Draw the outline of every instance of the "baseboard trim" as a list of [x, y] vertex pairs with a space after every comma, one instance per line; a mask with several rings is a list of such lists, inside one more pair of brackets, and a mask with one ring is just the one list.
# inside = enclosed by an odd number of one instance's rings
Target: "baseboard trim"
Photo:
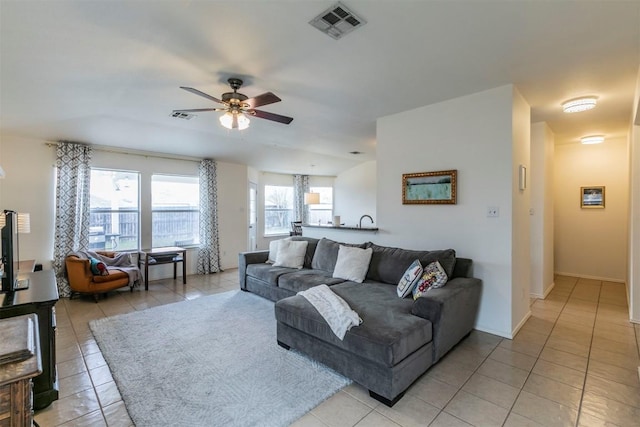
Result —
[[479, 325], [477, 325], [473, 328], [479, 331], [487, 333], [505, 338], [510, 339], [514, 338], [507, 332], [501, 331], [500, 331], [489, 328], [483, 327]]
[[516, 336], [519, 331], [524, 325], [526, 322], [531, 316], [531, 312], [529, 309], [523, 318], [513, 330], [511, 336], [514, 337]]
[[563, 272], [555, 271], [554, 274], [557, 275], [567, 276], [580, 278], [611, 282], [620, 283], [626, 283], [624, 280], [597, 276], [586, 275], [582, 274], [567, 272]]
[[544, 294], [530, 293], [530, 296], [535, 298], [542, 299], [546, 299], [546, 298], [553, 289], [555, 286], [555, 282], [552, 282], [550, 286], [544, 291]]

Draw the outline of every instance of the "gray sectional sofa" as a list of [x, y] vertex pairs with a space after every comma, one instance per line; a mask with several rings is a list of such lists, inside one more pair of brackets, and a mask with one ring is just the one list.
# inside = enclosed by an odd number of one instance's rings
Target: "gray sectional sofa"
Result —
[[[481, 291], [481, 280], [472, 277], [472, 260], [463, 258], [456, 258], [454, 250], [418, 251], [380, 246], [370, 242], [355, 246], [373, 249], [367, 276], [362, 284], [332, 277], [340, 244], [331, 240], [294, 237], [294, 239], [308, 241], [303, 269], [275, 267], [267, 262], [269, 251], [247, 252], [239, 254], [239, 275], [241, 289], [275, 301], [278, 344], [287, 349], [293, 348], [345, 375], [368, 389], [371, 396], [390, 406], [399, 400], [409, 386], [473, 329], [478, 311]], [[362, 323], [348, 331], [343, 340], [339, 339], [311, 303], [296, 293], [324, 283], [360, 315]], [[398, 298], [396, 286], [411, 263], [417, 258], [423, 266], [438, 260], [450, 278], [444, 287], [430, 290], [423, 296], [414, 301], [412, 297]]]

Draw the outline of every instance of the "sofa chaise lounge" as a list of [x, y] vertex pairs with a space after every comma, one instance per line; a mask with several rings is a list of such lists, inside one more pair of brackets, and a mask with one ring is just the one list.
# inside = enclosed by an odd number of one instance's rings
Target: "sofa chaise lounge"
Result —
[[[371, 396], [391, 407], [403, 396], [406, 389], [473, 329], [479, 306], [482, 281], [472, 277], [472, 260], [463, 258], [456, 258], [454, 250], [418, 251], [380, 246], [370, 242], [354, 246], [373, 249], [364, 283], [360, 283], [332, 277], [341, 243], [326, 239], [294, 237], [294, 239], [308, 241], [303, 268], [297, 269], [274, 266], [268, 263], [269, 251], [247, 252], [239, 254], [240, 286], [242, 290], [252, 292], [275, 301], [278, 344], [287, 349], [292, 348], [328, 366], [367, 388]], [[359, 326], [351, 328], [341, 340], [334, 334], [325, 320], [308, 300], [296, 293], [321, 284], [327, 284], [333, 292], [346, 301], [363, 321]], [[439, 262], [447, 273], [448, 281], [444, 287], [432, 289], [419, 298], [399, 298], [396, 292], [397, 285], [407, 269], [417, 259], [424, 266], [435, 261]]]

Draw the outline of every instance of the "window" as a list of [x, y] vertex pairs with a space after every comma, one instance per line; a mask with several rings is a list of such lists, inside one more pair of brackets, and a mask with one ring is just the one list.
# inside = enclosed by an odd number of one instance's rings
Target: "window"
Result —
[[199, 178], [191, 176], [159, 175], [152, 175], [152, 247], [177, 246], [186, 246], [199, 244]]
[[96, 250], [115, 250], [122, 251], [139, 249], [139, 220], [140, 216], [139, 201], [139, 173], [135, 172], [113, 170], [91, 169], [90, 198], [90, 224], [89, 249]]
[[333, 187], [310, 187], [310, 192], [316, 193], [320, 193], [320, 204], [313, 204], [309, 205], [309, 224], [326, 224], [332, 221], [333, 197]]
[[291, 228], [291, 221], [293, 221], [293, 186], [273, 186], [265, 185], [265, 235], [288, 234]]

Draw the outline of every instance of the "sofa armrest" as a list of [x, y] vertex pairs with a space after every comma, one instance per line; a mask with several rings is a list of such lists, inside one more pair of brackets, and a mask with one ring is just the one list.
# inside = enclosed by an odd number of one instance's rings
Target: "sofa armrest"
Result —
[[65, 260], [65, 266], [67, 278], [70, 286], [73, 290], [81, 290], [88, 289], [92, 280], [92, 274], [90, 268], [90, 261], [87, 259], [81, 259], [74, 256], [68, 256]]
[[412, 314], [422, 317], [432, 322], [433, 328], [433, 336], [434, 364], [466, 335], [473, 330], [478, 312], [482, 285], [481, 280], [476, 278], [454, 278], [441, 288], [429, 290], [426, 295], [417, 299], [412, 308]]
[[264, 250], [262, 251], [243, 252], [239, 253], [238, 263], [238, 267], [239, 279], [240, 288], [246, 290], [246, 269], [249, 264], [253, 264], [264, 263], [268, 260], [269, 250]]

